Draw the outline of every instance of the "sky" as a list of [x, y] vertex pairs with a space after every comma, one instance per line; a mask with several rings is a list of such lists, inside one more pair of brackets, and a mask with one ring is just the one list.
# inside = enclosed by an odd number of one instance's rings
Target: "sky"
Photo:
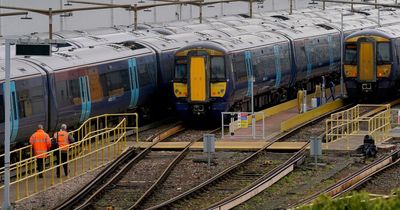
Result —
[[[65, 30], [86, 29], [116, 25], [127, 25], [133, 23], [133, 13], [122, 9], [107, 9], [102, 10], [77, 12], [73, 13], [71, 17], [61, 17], [58, 15], [53, 16], [53, 31]], [[49, 17], [33, 13], [27, 15], [33, 19], [28, 20], [20, 19], [25, 16], [1, 17], [0, 24], [0, 35], [4, 36], [11, 35], [17, 35], [28, 34], [34, 32], [44, 32], [48, 31]], [[169, 6], [152, 8], [147, 11], [142, 11], [138, 12], [138, 23], [162, 22], [178, 20], [180, 13], [182, 19], [196, 18], [199, 14], [198, 7], [186, 5], [180, 9], [180, 6]], [[66, 0], [0, 0], [0, 4], [4, 6], [22, 7], [26, 8], [47, 9], [51, 8], [55, 10], [62, 8], [67, 8], [88, 7], [88, 5], [74, 4], [71, 6], [65, 6]], [[240, 2], [225, 4], [217, 4], [214, 6], [205, 6], [203, 9], [203, 16], [208, 17], [233, 14], [248, 13], [248, 3]], [[253, 3], [253, 10], [255, 13], [265, 11], [279, 10], [288, 9], [288, 4], [289, 0], [266, 0], [265, 2], [259, 3]], [[85, 1], [108, 3], [114, 2], [116, 4], [132, 4], [136, 3], [139, 5], [153, 4], [154, 1], [110, 0], [87, 0]], [[294, 0], [294, 8], [302, 8], [308, 5], [309, 0]], [[13, 12], [13, 10], [1, 9], [1, 13]]]

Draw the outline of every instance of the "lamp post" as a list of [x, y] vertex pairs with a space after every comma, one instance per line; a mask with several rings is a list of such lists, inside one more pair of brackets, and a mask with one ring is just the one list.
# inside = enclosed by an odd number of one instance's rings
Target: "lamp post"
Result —
[[11, 41], [7, 39], [5, 41], [5, 83], [4, 103], [5, 103], [4, 109], [5, 113], [5, 125], [4, 148], [5, 153], [4, 166], [4, 196], [2, 209], [11, 209], [10, 202], [10, 193], [9, 195], [10, 187], [10, 132], [10, 115], [11, 111], [10, 104], [10, 53], [10, 47]]
[[380, 27], [381, 26], [380, 21], [381, 17], [380, 19], [380, 14], [381, 8], [378, 8], [378, 12], [377, 10], [378, 14], [377, 16], [378, 20], [378, 26]]
[[252, 73], [251, 80], [251, 106], [252, 122], [252, 138], [255, 139], [255, 125], [256, 121], [254, 113], [254, 86], [255, 78], [253, 74]]
[[344, 13], [346, 14], [341, 13], [341, 24], [340, 37], [340, 41], [341, 49], [340, 47], [341, 53], [340, 71], [340, 88], [342, 98], [344, 95], [344, 72], [343, 68], [344, 62], [343, 63], [344, 57], [343, 53], [344, 49], [344, 31], [343, 22], [344, 16], [349, 16], [354, 14], [352, 13]]

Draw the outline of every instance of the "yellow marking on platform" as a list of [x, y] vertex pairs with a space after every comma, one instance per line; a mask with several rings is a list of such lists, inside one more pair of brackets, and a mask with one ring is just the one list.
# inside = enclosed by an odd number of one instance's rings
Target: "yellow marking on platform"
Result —
[[330, 112], [343, 106], [344, 104], [343, 100], [340, 99], [333, 102], [328, 103], [317, 108], [298, 115], [287, 120], [281, 123], [281, 132], [284, 132], [296, 127], [319, 116], [328, 112]]
[[[259, 149], [268, 143], [267, 142], [255, 141], [216, 141], [215, 146], [216, 150], [226, 150], [249, 151], [254, 151]], [[302, 148], [307, 142], [276, 142], [270, 146], [269, 150], [298, 150]], [[171, 149], [175, 149], [177, 150], [182, 149], [187, 146], [190, 142], [161, 142], [156, 145], [152, 148], [161, 150], [164, 149], [166, 150]], [[193, 150], [203, 150], [203, 142], [197, 142], [190, 148]], [[134, 143], [136, 147], [145, 148], [152, 143], [146, 142], [140, 142], [138, 143]]]

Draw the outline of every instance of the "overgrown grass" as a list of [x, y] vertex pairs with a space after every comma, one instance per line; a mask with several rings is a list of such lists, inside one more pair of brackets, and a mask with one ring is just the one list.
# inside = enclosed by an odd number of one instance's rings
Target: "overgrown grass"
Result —
[[400, 209], [400, 190], [397, 190], [394, 195], [387, 199], [379, 198], [373, 199], [365, 192], [355, 192], [348, 196], [344, 198], [337, 199], [333, 199], [327, 196], [323, 195], [319, 197], [316, 201], [314, 201], [312, 205], [306, 206], [299, 208], [301, 210], [350, 210], [354, 209], [359, 210], [389, 210]]

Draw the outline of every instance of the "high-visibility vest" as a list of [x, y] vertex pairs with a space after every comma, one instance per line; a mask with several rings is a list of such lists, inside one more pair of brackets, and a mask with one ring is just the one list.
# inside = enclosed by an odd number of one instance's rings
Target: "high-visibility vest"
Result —
[[33, 148], [34, 156], [36, 156], [38, 158], [46, 158], [47, 156], [46, 152], [50, 149], [51, 145], [51, 141], [49, 135], [42, 130], [43, 129], [39, 129], [31, 136], [29, 141]]
[[70, 142], [69, 141], [69, 137], [68, 132], [64, 131], [59, 131], [54, 134], [54, 138], [57, 139], [59, 149], [63, 151], [67, 151], [69, 147], [68, 146]]

